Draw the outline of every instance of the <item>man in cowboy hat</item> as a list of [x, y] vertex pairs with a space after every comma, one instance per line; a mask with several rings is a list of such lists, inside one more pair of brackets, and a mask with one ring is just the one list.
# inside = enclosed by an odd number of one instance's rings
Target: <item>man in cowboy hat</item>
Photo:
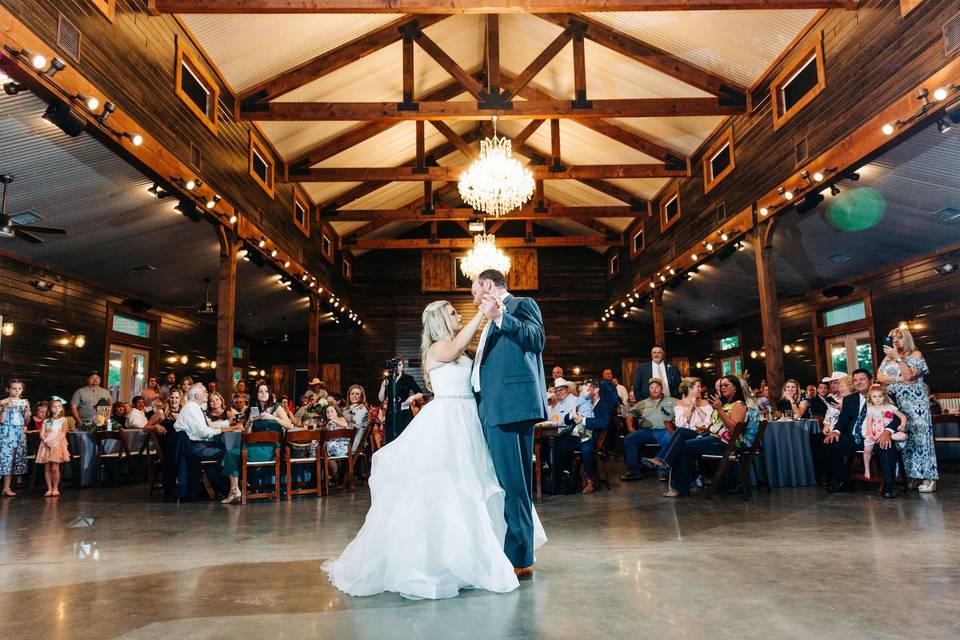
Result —
[[327, 398], [328, 394], [323, 388], [324, 383], [319, 378], [315, 377], [308, 383], [308, 389], [304, 395], [310, 396], [310, 402], [311, 404], [320, 399]]
[[558, 377], [554, 381], [553, 391], [557, 399], [557, 404], [552, 407], [550, 412], [551, 418], [551, 422], [561, 427], [564, 423], [564, 419], [577, 405], [577, 397], [572, 392], [575, 388], [575, 383], [566, 380], [562, 377]]

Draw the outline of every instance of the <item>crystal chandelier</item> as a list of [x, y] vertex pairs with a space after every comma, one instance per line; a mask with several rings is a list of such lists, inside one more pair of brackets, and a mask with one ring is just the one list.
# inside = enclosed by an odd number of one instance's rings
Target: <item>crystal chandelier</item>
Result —
[[479, 274], [488, 269], [495, 269], [504, 274], [508, 273], [511, 265], [509, 257], [495, 246], [495, 235], [489, 235], [485, 233], [474, 236], [474, 246], [461, 261], [461, 271], [463, 275], [471, 280], [475, 280]]
[[497, 137], [496, 130], [497, 116], [493, 116], [493, 137], [482, 139], [481, 144], [480, 157], [470, 165], [460, 178], [458, 187], [461, 198], [468, 206], [493, 216], [500, 216], [521, 206], [531, 198], [535, 188], [535, 182], [531, 172], [522, 166], [512, 155], [511, 141], [505, 137]]

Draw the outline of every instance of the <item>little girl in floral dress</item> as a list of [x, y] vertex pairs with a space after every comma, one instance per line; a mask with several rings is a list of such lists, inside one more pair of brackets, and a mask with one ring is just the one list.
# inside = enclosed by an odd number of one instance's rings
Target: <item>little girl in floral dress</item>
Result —
[[44, 422], [40, 435], [40, 442], [36, 457], [36, 463], [45, 465], [44, 470], [47, 489], [44, 497], [58, 497], [60, 481], [60, 464], [71, 460], [68, 448], [67, 433], [73, 428], [72, 419], [64, 416], [63, 403], [62, 399], [54, 397], [49, 404], [50, 415]]
[[864, 475], [868, 480], [871, 476], [870, 465], [873, 449], [881, 433], [885, 431], [895, 416], [899, 418], [900, 422], [896, 432], [892, 436], [893, 441], [905, 441], [909, 438], [906, 430], [907, 418], [894, 404], [884, 388], [878, 384], [874, 384], [869, 388], [867, 414], [862, 425], [862, 433], [864, 440]]

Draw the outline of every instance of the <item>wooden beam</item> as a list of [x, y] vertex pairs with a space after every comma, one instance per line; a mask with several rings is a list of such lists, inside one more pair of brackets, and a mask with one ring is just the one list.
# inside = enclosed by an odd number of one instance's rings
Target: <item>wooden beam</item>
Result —
[[[357, 250], [401, 249], [460, 249], [473, 248], [473, 238], [437, 238], [435, 242], [426, 239], [361, 239], [353, 246]], [[540, 236], [530, 243], [521, 237], [497, 237], [496, 242], [498, 247], [504, 248], [537, 247], [605, 246], [616, 246], [620, 244], [620, 240], [611, 239], [603, 236], [567, 236], [545, 237]]]
[[[665, 51], [626, 34], [617, 31], [597, 21], [582, 15], [574, 16], [539, 12], [538, 17], [565, 28], [572, 23], [580, 24], [584, 30], [583, 35], [597, 43], [692, 86], [717, 96], [724, 96], [746, 106], [746, 89], [727, 79], [699, 68]], [[616, 9], [604, 9], [611, 12]], [[766, 5], [765, 9], [774, 8]]]
[[403, 102], [409, 104], [413, 102], [414, 96], [414, 42], [412, 34], [405, 31], [403, 35], [402, 44], [402, 88]]
[[[429, 166], [421, 170], [416, 167], [360, 167], [314, 168], [301, 173], [292, 174], [287, 178], [286, 182], [341, 182], [374, 181], [390, 182], [397, 181], [421, 181], [428, 180], [444, 182], [458, 181], [467, 166]], [[624, 178], [679, 177], [686, 175], [686, 169], [669, 169], [660, 164], [618, 164], [616, 165], [583, 165], [567, 167], [560, 171], [553, 171], [553, 167], [541, 166], [528, 166], [535, 179], [573, 179], [578, 180]]]
[[582, 12], [725, 10], [824, 9], [829, 8], [856, 8], [857, 0], [549, 0], [542, 2], [535, 0], [449, 0], [442, 2], [427, 0], [148, 0], [151, 13], [204, 14], [338, 13], [394, 13], [401, 12], [421, 14]]
[[574, 84], [575, 90], [575, 101], [582, 104], [586, 102], [586, 70], [585, 63], [584, 34], [582, 28], [578, 28], [575, 33], [573, 41]]
[[483, 98], [482, 87], [476, 79], [458, 64], [437, 44], [419, 29], [415, 29], [414, 38], [418, 45], [446, 71], [459, 82], [462, 87], [472, 95], [479, 100]]
[[430, 121], [434, 128], [440, 133], [464, 155], [468, 158], [473, 159], [477, 158], [479, 154], [458, 134], [448, 125], [442, 121]]
[[426, 166], [425, 129], [425, 124], [422, 120], [415, 123], [415, 148], [416, 152], [415, 165], [415, 170], [418, 172], [425, 170]]
[[660, 346], [665, 349], [666, 348], [665, 327], [663, 315], [663, 290], [662, 288], [655, 291], [651, 297], [651, 309], [654, 327], [654, 338], [655, 344]]
[[551, 145], [551, 162], [550, 171], [561, 171], [563, 168], [560, 155], [560, 119], [554, 119], [550, 121]]
[[[240, 93], [236, 102], [239, 108], [244, 103], [267, 102], [359, 60], [400, 40], [402, 36], [400, 29], [409, 24], [415, 23], [424, 28], [442, 20], [443, 16], [431, 15], [412, 16], [406, 15], [374, 31], [354, 39], [330, 51], [325, 52], [294, 68], [285, 71]], [[190, 11], [175, 10], [176, 13], [186, 13]]]
[[635, 210], [634, 215], [647, 211], [647, 201], [643, 198], [618, 186], [603, 180], [594, 179], [580, 181], [586, 185], [604, 194], [628, 204]]
[[777, 295], [772, 241], [775, 218], [762, 222], [757, 222], [751, 237], [755, 254], [759, 300], [765, 358], [766, 378], [771, 398], [779, 398], [784, 381], [783, 348]]
[[[468, 207], [442, 208], [435, 208], [432, 214], [424, 215], [420, 206], [423, 201], [418, 199], [401, 208], [393, 209], [347, 209], [323, 212], [321, 222], [388, 221], [411, 220], [455, 220], [468, 221], [477, 217], [477, 212]], [[564, 206], [545, 202], [541, 209], [530, 204], [508, 214], [500, 219], [534, 220], [563, 218], [584, 219], [635, 217], [638, 212], [627, 206]]]
[[546, 120], [538, 119], [530, 122], [512, 141], [512, 146], [519, 148], [520, 146], [524, 145], [529, 138]]
[[307, 378], [311, 379], [320, 375], [319, 334], [319, 327], [320, 305], [319, 298], [311, 294], [309, 303], [308, 322], [307, 369]]
[[499, 16], [496, 14], [488, 14], [486, 17], [486, 58], [487, 96], [500, 96], [501, 75], [500, 70], [500, 59]]
[[416, 109], [410, 110], [395, 102], [282, 102], [260, 103], [251, 107], [241, 107], [240, 119], [255, 121], [340, 121], [389, 120], [394, 121], [417, 120], [489, 120], [493, 115], [503, 119], [518, 119], [522, 120], [564, 118], [580, 119], [599, 118], [706, 116], [739, 114], [745, 112], [745, 105], [731, 104], [719, 98], [696, 98], [648, 98], [592, 100], [590, 108], [579, 108], [568, 100], [526, 101], [493, 106], [471, 101], [440, 102], [424, 101], [416, 102]]
[[571, 40], [572, 34], [572, 30], [566, 29], [560, 34], [532, 61], [527, 66], [524, 70], [509, 82], [504, 88], [509, 95], [515, 95], [531, 81], [567, 44]]
[[486, 232], [491, 235], [495, 235], [509, 220], [501, 218], [492, 224]]
[[217, 323], [216, 356], [217, 369], [216, 378], [219, 389], [225, 394], [233, 389], [233, 358], [237, 278], [237, 254], [241, 243], [233, 231], [219, 225], [215, 227], [220, 247], [218, 269], [217, 292]]
[[[360, 125], [332, 139], [319, 144], [288, 161], [288, 166], [307, 168], [342, 152], [399, 124], [399, 121], [375, 121]], [[445, 101], [453, 98], [464, 92], [462, 88], [456, 81], [452, 81], [425, 95], [422, 99], [433, 101]]]

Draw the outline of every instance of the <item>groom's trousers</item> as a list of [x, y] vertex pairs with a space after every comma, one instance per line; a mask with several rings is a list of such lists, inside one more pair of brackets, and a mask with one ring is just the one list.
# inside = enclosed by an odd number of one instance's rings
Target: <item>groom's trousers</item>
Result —
[[534, 538], [532, 492], [533, 437], [535, 420], [511, 424], [491, 426], [483, 425], [484, 433], [491, 455], [498, 480], [505, 493], [505, 517], [507, 528], [503, 551], [516, 568], [532, 566], [534, 559]]

